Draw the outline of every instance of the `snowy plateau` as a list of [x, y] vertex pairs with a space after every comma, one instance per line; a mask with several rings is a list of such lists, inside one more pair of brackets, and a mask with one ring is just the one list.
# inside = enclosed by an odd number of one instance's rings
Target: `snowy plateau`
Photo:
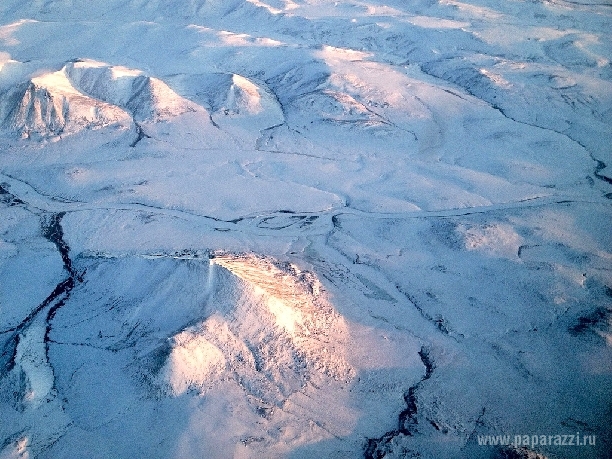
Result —
[[0, 458], [402, 459], [608, 459], [612, 454], [612, 2], [603, 0], [0, 0]]

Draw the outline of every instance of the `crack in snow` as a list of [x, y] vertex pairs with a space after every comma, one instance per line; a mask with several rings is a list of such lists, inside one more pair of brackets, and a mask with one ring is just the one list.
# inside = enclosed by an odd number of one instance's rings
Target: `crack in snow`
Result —
[[425, 373], [421, 379], [404, 393], [404, 400], [406, 404], [406, 408], [401, 412], [398, 418], [398, 428], [388, 432], [378, 439], [368, 439], [364, 453], [364, 459], [380, 459], [393, 450], [393, 443], [396, 437], [411, 437], [418, 433], [418, 401], [417, 392], [422, 385], [432, 376], [436, 366], [428, 348], [422, 347], [418, 354], [425, 369]]

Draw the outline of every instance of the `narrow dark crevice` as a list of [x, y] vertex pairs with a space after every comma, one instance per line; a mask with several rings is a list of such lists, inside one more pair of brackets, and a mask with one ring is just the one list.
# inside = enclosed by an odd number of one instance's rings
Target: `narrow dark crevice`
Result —
[[137, 134], [136, 138], [129, 146], [132, 148], [136, 147], [139, 142], [145, 138], [149, 139], [152, 137], [147, 134], [144, 131], [141, 125], [137, 123], [135, 123], [136, 129], [136, 134]]
[[431, 316], [428, 312], [427, 313], [414, 296], [405, 291], [400, 285], [396, 285], [396, 289], [405, 296], [408, 300], [417, 310], [422, 317], [429, 322], [431, 322], [440, 332], [458, 342], [460, 338], [464, 338], [464, 335], [460, 333], [454, 333], [447, 321], [442, 315]]
[[56, 214], [52, 214], [49, 218], [43, 220], [43, 229], [42, 234], [48, 241], [53, 243], [60, 253], [64, 265], [64, 269], [67, 271], [71, 278], [76, 276], [69, 253], [70, 249], [68, 245], [64, 240], [63, 229], [61, 225], [61, 221], [65, 215], [65, 212], [61, 212]]
[[42, 228], [42, 235], [56, 246], [61, 256], [68, 277], [57, 284], [53, 291], [16, 326], [6, 332], [11, 333], [2, 345], [0, 357], [0, 376], [12, 371], [16, 363], [17, 347], [22, 333], [42, 312], [46, 310], [45, 324], [46, 328], [44, 339], [47, 357], [48, 353], [49, 335], [51, 328], [51, 322], [57, 312], [68, 300], [71, 292], [77, 282], [82, 282], [82, 278], [74, 270], [70, 256], [70, 249], [63, 237], [61, 222], [65, 212], [43, 217]]
[[600, 173], [600, 171], [601, 171], [607, 167], [607, 165], [602, 161], [593, 157], [593, 155], [591, 155], [592, 159], [597, 163], [594, 173], [595, 177], [612, 185], [612, 178], [606, 176]]
[[[417, 392], [420, 387], [426, 380], [430, 379], [436, 367], [428, 349], [423, 346], [418, 354], [425, 368], [425, 374], [415, 385], [411, 386], [404, 395], [404, 400], [406, 404], [406, 408], [401, 412], [399, 416], [397, 429], [385, 433], [382, 437], [374, 439], [368, 439], [364, 453], [364, 459], [381, 459], [393, 451], [394, 445], [394, 440], [398, 437], [413, 437], [418, 431], [418, 403]], [[418, 452], [407, 451], [408, 457], [419, 457]]]
[[17, 198], [12, 194], [8, 190], [8, 185], [4, 183], [0, 185], [0, 202], [10, 207], [26, 204], [24, 202]]
[[222, 130], [222, 129], [219, 125], [214, 119], [212, 115], [209, 115], [209, 120], [214, 127], [220, 130]]

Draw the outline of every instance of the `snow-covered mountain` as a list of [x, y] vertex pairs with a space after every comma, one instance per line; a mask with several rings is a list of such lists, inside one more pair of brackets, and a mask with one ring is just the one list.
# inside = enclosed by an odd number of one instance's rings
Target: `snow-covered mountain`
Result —
[[92, 98], [76, 89], [63, 70], [38, 76], [22, 83], [18, 84], [3, 94], [1, 105], [2, 109], [3, 129], [18, 134], [27, 139], [33, 138], [38, 139], [59, 136], [77, 132], [84, 129], [93, 129], [115, 125], [128, 128], [131, 122], [129, 115], [119, 107], [113, 106], [101, 100]]
[[3, 0], [0, 4], [0, 458], [131, 457], [164, 458], [602, 458], [612, 452], [612, 205], [612, 5], [604, 0], [561, 1], [437, 0], [404, 1], [240, 0], [108, 0]]

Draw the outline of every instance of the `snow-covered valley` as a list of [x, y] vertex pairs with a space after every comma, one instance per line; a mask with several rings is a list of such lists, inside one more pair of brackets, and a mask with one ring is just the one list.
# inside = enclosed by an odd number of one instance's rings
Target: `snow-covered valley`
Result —
[[[0, 4], [0, 458], [608, 458], [612, 447], [612, 125], [612, 4], [606, 1], [438, 0], [399, 1], [245, 0], [108, 0], [2, 0]], [[578, 437], [585, 445], [555, 443], [556, 437]], [[512, 444], [481, 444], [508, 435]]]

